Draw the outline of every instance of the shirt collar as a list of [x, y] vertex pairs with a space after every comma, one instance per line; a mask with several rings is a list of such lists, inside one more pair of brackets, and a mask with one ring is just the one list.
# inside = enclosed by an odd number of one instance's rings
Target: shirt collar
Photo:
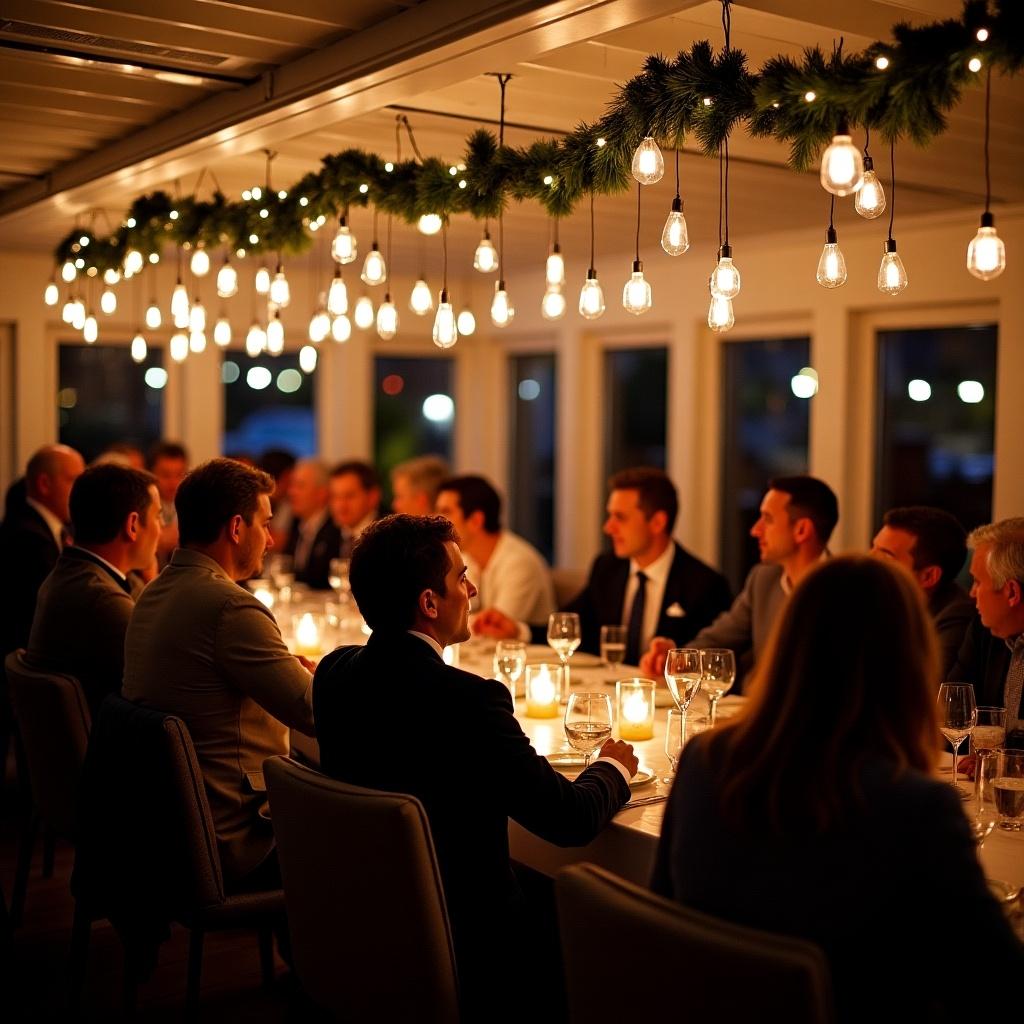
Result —
[[434, 638], [426, 634], [413, 630], [406, 631], [411, 635], [418, 638], [426, 643], [443, 659], [443, 650]]
[[26, 504], [39, 514], [43, 519], [53, 536], [58, 548], [63, 548], [62, 535], [65, 531], [64, 525], [58, 517], [49, 509], [31, 497], [25, 497]]
[[328, 515], [328, 510], [324, 508], [314, 515], [299, 523], [299, 532], [304, 536], [315, 536], [325, 523]]
[[127, 575], [107, 560], [90, 549], [75, 545], [71, 549], [84, 554], [90, 559], [98, 563], [108, 570], [119, 580], [123, 581], [127, 580]]
[[[649, 581], [663, 583], [667, 580], [675, 554], [675, 545], [670, 541], [664, 552], [656, 559], [642, 570]], [[634, 558], [630, 560], [630, 576], [641, 570]]]
[[[789, 596], [794, 588], [794, 586], [787, 573], [783, 571], [780, 577], [780, 585], [785, 595]], [[816, 563], [820, 563], [830, 558], [831, 555], [828, 549], [824, 549], [819, 556]]]
[[354, 539], [358, 539], [364, 531], [374, 520], [374, 516], [372, 512], [352, 528], [343, 528], [343, 535]]
[[1024, 633], [1020, 633], [1013, 637], [1008, 637], [1004, 641], [1011, 652], [1016, 653], [1018, 649], [1024, 649]]

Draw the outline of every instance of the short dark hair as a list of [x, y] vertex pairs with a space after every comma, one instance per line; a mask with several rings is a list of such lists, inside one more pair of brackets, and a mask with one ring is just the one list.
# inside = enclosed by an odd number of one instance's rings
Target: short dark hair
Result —
[[178, 489], [175, 499], [181, 545], [214, 543], [225, 525], [236, 515], [241, 515], [246, 523], [251, 525], [257, 508], [259, 495], [273, 493], [275, 485], [272, 477], [260, 470], [228, 458], [215, 458], [202, 464], [187, 474]]
[[467, 517], [480, 510], [484, 516], [484, 530], [488, 533], [497, 533], [501, 528], [501, 498], [493, 486], [484, 478], [478, 475], [463, 475], [448, 478], [439, 485], [438, 492], [450, 491], [458, 495], [459, 503], [463, 515]]
[[807, 475], [795, 475], [772, 478], [768, 483], [768, 489], [779, 491], [788, 495], [790, 499], [788, 507], [790, 522], [798, 518], [807, 518], [811, 521], [818, 539], [823, 546], [827, 544], [838, 521], [839, 514], [837, 497], [830, 487], [820, 479]]
[[259, 461], [259, 467], [277, 480], [286, 472], [294, 468], [297, 459], [292, 453], [282, 449], [269, 449], [264, 452]]
[[177, 442], [167, 441], [158, 441], [149, 449], [146, 459], [147, 469], [152, 470], [156, 463], [161, 459], [182, 460], [188, 463], [188, 455], [184, 446]]
[[649, 520], [657, 511], [664, 511], [668, 518], [666, 533], [672, 535], [678, 513], [678, 498], [676, 488], [665, 472], [653, 467], [634, 467], [615, 473], [608, 481], [609, 491], [620, 490], [636, 490], [638, 494], [638, 505]]
[[353, 550], [350, 566], [350, 587], [361, 614], [371, 629], [405, 630], [414, 625], [419, 598], [424, 590], [430, 589], [442, 596], [446, 594], [445, 578], [452, 565], [444, 544], [457, 541], [454, 528], [448, 519], [440, 516], [416, 516], [392, 514], [370, 524], [362, 533]]
[[358, 460], [348, 460], [337, 464], [330, 471], [331, 478], [347, 475], [353, 475], [357, 477], [363, 490], [367, 491], [380, 488], [380, 482], [376, 470], [368, 463]]
[[153, 474], [114, 463], [103, 463], [86, 469], [75, 481], [70, 492], [69, 503], [72, 533], [77, 544], [103, 544], [114, 540], [132, 511], [137, 513], [145, 525], [152, 502], [150, 487], [157, 485]]
[[943, 580], [955, 578], [963, 567], [967, 554], [966, 531], [954, 515], [942, 509], [928, 506], [910, 506], [887, 510], [883, 517], [883, 525], [912, 534], [916, 540], [911, 550], [914, 568], [919, 570], [934, 564], [940, 568]]

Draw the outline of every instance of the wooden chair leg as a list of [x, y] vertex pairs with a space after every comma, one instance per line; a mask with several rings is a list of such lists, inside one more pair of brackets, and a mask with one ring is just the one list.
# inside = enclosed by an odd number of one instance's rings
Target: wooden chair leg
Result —
[[81, 901], [76, 902], [73, 924], [68, 974], [68, 1008], [75, 1012], [79, 1007], [86, 977], [92, 920], [90, 915], [83, 908]]
[[201, 926], [196, 925], [191, 928], [189, 945], [186, 1002], [186, 1013], [188, 1017], [193, 1018], [198, 1015], [204, 942], [204, 932]]
[[258, 933], [259, 950], [262, 979], [264, 987], [272, 986], [275, 976], [274, 943], [274, 932], [272, 926], [266, 925], [259, 928]]
[[36, 835], [38, 830], [38, 820], [33, 813], [24, 826], [20, 839], [10, 913], [11, 923], [14, 928], [19, 927], [22, 921], [28, 882]]
[[49, 828], [44, 831], [43, 848], [43, 858], [42, 875], [44, 879], [49, 879], [53, 877], [55, 856], [56, 836]]

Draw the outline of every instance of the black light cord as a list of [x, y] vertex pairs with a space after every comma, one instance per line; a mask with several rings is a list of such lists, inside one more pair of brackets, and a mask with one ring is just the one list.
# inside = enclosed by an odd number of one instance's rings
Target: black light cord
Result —
[[679, 161], [680, 157], [678, 139], [677, 141], [677, 146], [675, 152], [675, 189], [676, 196], [678, 199], [680, 192]]
[[865, 157], [869, 157], [870, 128], [868, 124], [865, 124], [865, 140], [863, 152]]
[[990, 128], [991, 69], [991, 64], [989, 64], [986, 77], [985, 118], [984, 141], [984, 158], [986, 189], [985, 212], [990, 213], [991, 188], [990, 175], [989, 144]]
[[729, 246], [729, 172], [730, 168], [729, 147], [729, 141], [727, 136], [724, 145], [725, 158], [724, 183], [724, 198], [725, 196], [724, 209], [725, 232], [724, 239], [725, 245]]
[[594, 191], [592, 187], [590, 194], [590, 269], [595, 270], [595, 229], [594, 206]]
[[636, 233], [635, 256], [635, 260], [639, 261], [640, 257], [639, 253], [640, 231], [641, 196], [642, 184], [641, 186], [638, 182], [637, 191], [637, 220]]
[[831, 194], [830, 215], [830, 221], [829, 226], [830, 230], [834, 230], [834, 220], [835, 198], [835, 193]]
[[889, 206], [890, 210], [890, 215], [888, 237], [888, 241], [893, 241], [894, 208], [895, 208], [895, 161], [894, 157], [895, 137], [890, 142], [891, 189]]
[[724, 150], [720, 144], [719, 151], [719, 249], [721, 249], [723, 242], [723, 213], [724, 179]]

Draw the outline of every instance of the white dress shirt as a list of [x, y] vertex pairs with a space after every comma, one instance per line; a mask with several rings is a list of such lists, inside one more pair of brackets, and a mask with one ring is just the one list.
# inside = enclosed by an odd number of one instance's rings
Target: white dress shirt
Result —
[[[656, 634], [668, 576], [675, 556], [675, 546], [671, 541], [665, 551], [653, 562], [643, 569], [647, 578], [646, 587], [646, 595], [640, 641], [640, 650], [645, 651]], [[637, 572], [641, 570], [635, 560], [631, 559], [621, 618], [621, 623], [628, 626], [630, 614], [638, 587]]]
[[538, 551], [522, 538], [506, 530], [501, 533], [486, 566], [474, 581], [479, 586], [479, 608], [495, 608], [511, 618], [532, 625], [544, 625], [555, 608], [554, 590], [548, 566]]

